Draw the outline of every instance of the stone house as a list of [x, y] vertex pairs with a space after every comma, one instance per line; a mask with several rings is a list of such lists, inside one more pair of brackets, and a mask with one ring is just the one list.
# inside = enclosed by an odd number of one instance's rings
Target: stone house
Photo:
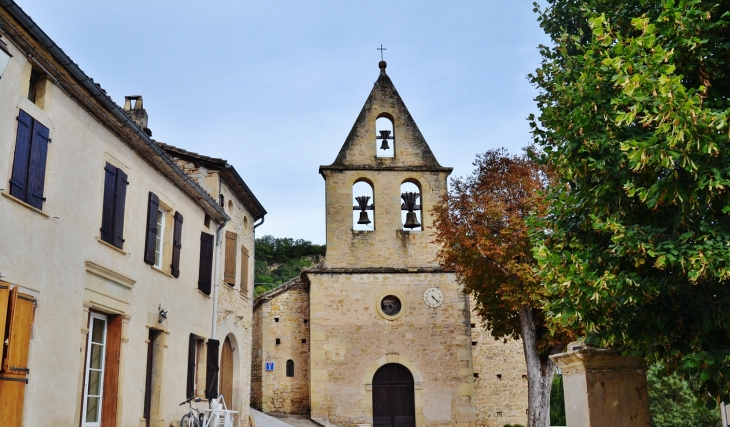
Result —
[[447, 190], [447, 178], [452, 170], [439, 164], [397, 92], [381, 60], [380, 75], [334, 163], [319, 168], [326, 187], [327, 252], [324, 261], [293, 280], [256, 298], [254, 306], [252, 405], [266, 412], [307, 413], [322, 425], [371, 425], [375, 427], [476, 426], [502, 426], [508, 423], [526, 423], [527, 393], [526, 369], [520, 342], [496, 342], [474, 319], [469, 299], [453, 273], [442, 269], [435, 260], [437, 247], [433, 242], [434, 224], [429, 210]]
[[166, 427], [178, 423], [184, 411], [177, 405], [190, 396], [231, 395], [229, 405], [247, 415], [250, 349], [251, 259], [254, 223], [266, 213], [234, 169], [219, 159], [200, 160], [199, 171], [208, 170], [202, 180], [185, 166], [191, 162], [173, 148], [152, 141], [141, 97], [129, 97], [124, 108], [117, 105], [12, 0], [0, 0], [0, 60], [0, 90], [0, 343], [0, 418], [5, 426]]

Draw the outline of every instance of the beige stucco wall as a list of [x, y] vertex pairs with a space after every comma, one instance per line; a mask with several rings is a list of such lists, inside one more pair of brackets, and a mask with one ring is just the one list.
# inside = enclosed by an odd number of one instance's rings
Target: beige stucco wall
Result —
[[[300, 284], [272, 298], [271, 300], [257, 306], [255, 312], [254, 334], [258, 337], [253, 350], [256, 363], [252, 366], [256, 380], [252, 384], [256, 398], [252, 405], [267, 413], [309, 414], [309, 363], [310, 334], [309, 329], [309, 296], [306, 284]], [[294, 361], [294, 377], [286, 377], [286, 364], [288, 360]], [[265, 362], [274, 362], [274, 371], [265, 371]], [[278, 337], [280, 344], [275, 344]]]
[[521, 340], [495, 340], [488, 330], [487, 325], [476, 313], [472, 312], [471, 320], [472, 324], [471, 333], [474, 373], [479, 376], [474, 381], [474, 401], [477, 414], [477, 426], [482, 427], [501, 427], [507, 424], [518, 424], [527, 425], [527, 416], [526, 411], [528, 407], [527, 379], [523, 377], [527, 373], [523, 348]]
[[[152, 424], [161, 427], [180, 419], [183, 410], [177, 404], [185, 399], [189, 333], [209, 338], [211, 330], [212, 298], [197, 291], [200, 231], [215, 232], [205, 228], [203, 209], [141, 158], [62, 91], [47, 81], [43, 109], [26, 99], [27, 83], [31, 65], [8, 38], [4, 37], [13, 56], [0, 82], [0, 188], [6, 196], [12, 166], [18, 108], [22, 109], [50, 129], [51, 139], [47, 160], [43, 213], [39, 213], [7, 197], [0, 197], [0, 270], [8, 281], [21, 287], [38, 298], [30, 356], [30, 378], [25, 399], [24, 426], [79, 425], [88, 310], [122, 314], [124, 319], [120, 374], [118, 426], [140, 426], [144, 394], [148, 328], [163, 330], [162, 351], [161, 393], [154, 400], [159, 402], [159, 416]], [[144, 263], [143, 256], [148, 191], [156, 193], [164, 204], [184, 215], [180, 272], [177, 279]], [[99, 242], [105, 161], [124, 169], [128, 176], [124, 232], [124, 252]], [[220, 334], [236, 330], [245, 347], [244, 322], [235, 327], [228, 325], [230, 316], [220, 320]], [[157, 323], [158, 306], [168, 311], [167, 321]], [[240, 347], [241, 365], [246, 363], [248, 351]], [[241, 369], [241, 381], [246, 381], [249, 369]], [[243, 390], [240, 401], [248, 400]], [[222, 292], [222, 302], [229, 298]]]

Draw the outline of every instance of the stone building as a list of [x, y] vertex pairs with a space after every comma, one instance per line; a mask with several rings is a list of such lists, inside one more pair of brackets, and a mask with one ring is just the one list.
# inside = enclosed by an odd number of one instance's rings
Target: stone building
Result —
[[266, 412], [309, 412], [312, 419], [324, 425], [371, 425], [376, 427], [417, 426], [500, 426], [514, 422], [526, 422], [527, 399], [524, 361], [518, 343], [500, 344], [474, 326], [468, 297], [452, 272], [443, 270], [435, 261], [437, 248], [433, 241], [434, 229], [430, 209], [447, 190], [447, 178], [453, 169], [440, 166], [388, 76], [385, 62], [381, 62], [379, 77], [335, 161], [319, 170], [325, 181], [326, 200], [327, 254], [322, 263], [305, 271], [302, 276], [258, 297], [254, 303], [252, 404]]
[[5, 426], [166, 427], [178, 423], [184, 410], [177, 405], [188, 397], [230, 393], [229, 405], [247, 415], [250, 353], [251, 257], [254, 223], [266, 213], [232, 167], [219, 159], [204, 158], [153, 141], [141, 97], [130, 97], [124, 108], [119, 106], [70, 59], [12, 0], [0, 0], [0, 227], [0, 424]]

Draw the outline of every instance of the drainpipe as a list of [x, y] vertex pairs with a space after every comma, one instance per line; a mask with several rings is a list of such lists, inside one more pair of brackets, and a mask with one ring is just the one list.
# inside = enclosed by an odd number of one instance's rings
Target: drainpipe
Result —
[[217, 333], [218, 295], [219, 279], [218, 281], [219, 271], [219, 264], [221, 245], [221, 238], [223, 229], [229, 221], [229, 219], [225, 219], [223, 223], [217, 228], [214, 258], [214, 279], [213, 302], [213, 310], [211, 339], [216, 339]]

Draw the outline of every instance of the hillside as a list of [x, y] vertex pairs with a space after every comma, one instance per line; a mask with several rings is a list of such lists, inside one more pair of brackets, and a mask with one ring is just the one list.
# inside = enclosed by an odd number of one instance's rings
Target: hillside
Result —
[[302, 239], [282, 238], [275, 238], [269, 234], [255, 240], [255, 271], [254, 284], [255, 288], [254, 295], [257, 296], [299, 275], [304, 268], [317, 264], [324, 257], [326, 250], [326, 245], [318, 245]]

